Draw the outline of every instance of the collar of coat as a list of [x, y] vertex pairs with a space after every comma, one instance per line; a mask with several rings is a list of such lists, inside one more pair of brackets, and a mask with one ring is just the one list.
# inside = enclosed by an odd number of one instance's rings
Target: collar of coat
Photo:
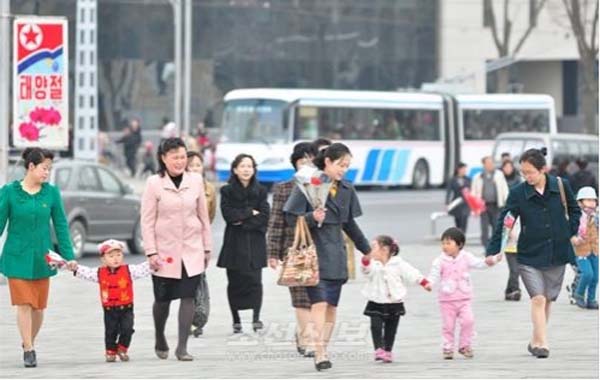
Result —
[[163, 188], [178, 192], [184, 189], [190, 188], [192, 184], [193, 177], [192, 173], [184, 172], [179, 188], [177, 188], [167, 173], [161, 177], [161, 183]]
[[[560, 193], [557, 177], [545, 174], [546, 178], [546, 184], [544, 192], [548, 191], [556, 193]], [[529, 199], [535, 196], [537, 192], [534, 187], [535, 186], [530, 185], [525, 181], [525, 195], [527, 199]]]

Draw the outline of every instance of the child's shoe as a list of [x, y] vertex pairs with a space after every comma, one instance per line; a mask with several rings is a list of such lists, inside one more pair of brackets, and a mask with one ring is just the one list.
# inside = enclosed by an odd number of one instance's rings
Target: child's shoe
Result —
[[391, 351], [385, 351], [384, 353], [383, 362], [386, 363], [392, 363], [393, 361], [393, 355]]
[[375, 352], [374, 358], [375, 356], [375, 361], [383, 361], [385, 356], [385, 352], [382, 348], [378, 348]]
[[446, 360], [452, 360], [453, 358], [453, 351], [451, 350], [443, 350], [443, 359]]
[[117, 353], [118, 356], [121, 361], [129, 361], [129, 357], [127, 353], [127, 347], [121, 346], [119, 346]]
[[467, 358], [473, 358], [474, 354], [472, 349], [469, 347], [463, 347], [458, 350], [458, 352], [462, 355]]
[[111, 350], [107, 350], [105, 354], [106, 362], [115, 362], [116, 360], [116, 356], [117, 356], [115, 351]]
[[599, 308], [598, 303], [595, 301], [588, 301], [587, 306], [588, 309], [598, 310]]
[[587, 304], [582, 296], [576, 295], [575, 296], [575, 302], [578, 307], [585, 309], [587, 309]]

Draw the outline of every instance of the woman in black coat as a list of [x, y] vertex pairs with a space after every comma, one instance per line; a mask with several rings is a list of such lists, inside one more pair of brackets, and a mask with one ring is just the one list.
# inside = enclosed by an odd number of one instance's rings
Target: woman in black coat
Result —
[[226, 223], [226, 227], [221, 250], [217, 266], [227, 270], [228, 286], [227, 291], [229, 303], [233, 319], [233, 327], [234, 333], [242, 333], [242, 328], [238, 310], [253, 309], [253, 329], [256, 331], [263, 328], [263, 324], [260, 320], [260, 312], [263, 294], [262, 285], [262, 268], [267, 267], [266, 234], [270, 210], [267, 198], [267, 190], [256, 181], [256, 164], [252, 156], [245, 154], [241, 154], [236, 157], [231, 166], [231, 175], [227, 185], [221, 188], [221, 211]]
[[520, 156], [521, 170], [526, 182], [513, 186], [510, 190], [505, 208], [500, 214], [496, 228], [486, 250], [486, 260], [492, 260], [492, 256], [500, 252], [504, 217], [510, 211], [515, 218], [520, 217], [521, 229], [517, 245], [517, 258], [520, 274], [531, 300], [531, 313], [533, 325], [533, 337], [528, 346], [529, 353], [539, 358], [545, 358], [549, 356], [547, 340], [547, 324], [549, 320], [551, 303], [557, 300], [563, 280], [566, 264], [576, 262], [572, 245], [578, 242], [577, 235], [581, 211], [576, 201], [568, 181], [546, 174], [546, 148], [541, 149], [529, 149]]
[[471, 211], [462, 193], [463, 189], [470, 189], [471, 184], [470, 179], [466, 176], [467, 166], [462, 162], [457, 165], [454, 175], [448, 185], [446, 195], [446, 204], [449, 214], [453, 216], [455, 220], [455, 226], [460, 229], [466, 234], [468, 220]]

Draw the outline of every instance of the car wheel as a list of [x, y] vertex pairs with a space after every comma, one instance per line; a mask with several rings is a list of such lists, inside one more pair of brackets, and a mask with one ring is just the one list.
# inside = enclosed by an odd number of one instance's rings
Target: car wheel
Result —
[[141, 234], [141, 229], [139, 221], [135, 226], [133, 234], [132, 239], [127, 240], [127, 243], [130, 253], [135, 254], [142, 254], [144, 251], [143, 246], [143, 242]]
[[428, 186], [429, 178], [428, 179], [429, 173], [427, 163], [421, 159], [416, 164], [413, 173], [413, 178], [412, 185], [414, 189], [424, 189]]
[[74, 220], [70, 225], [70, 232], [73, 248], [75, 259], [79, 259], [83, 256], [86, 239], [87, 234], [86, 229], [83, 223], [78, 220]]

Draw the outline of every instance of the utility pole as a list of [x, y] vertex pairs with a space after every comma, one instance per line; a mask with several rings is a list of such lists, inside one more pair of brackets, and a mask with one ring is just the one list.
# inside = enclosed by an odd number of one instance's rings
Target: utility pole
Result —
[[10, 10], [10, 0], [1, 0], [0, 3], [0, 187], [4, 185], [8, 179], [8, 152], [9, 146], [8, 142], [10, 125], [9, 124], [10, 103], [9, 94], [9, 90], [11, 81], [10, 70], [11, 65], [10, 56], [11, 37], [10, 30], [11, 19]]
[[191, 104], [192, 62], [192, 30], [193, 8], [193, 0], [185, 0], [185, 23], [184, 56], [183, 85], [183, 133], [188, 137], [190, 133], [191, 123]]
[[181, 0], [169, 0], [173, 8], [174, 16], [174, 38], [175, 42], [174, 63], [175, 67], [174, 88], [174, 121], [177, 128], [180, 133], [182, 132], [181, 117], [181, 103], [182, 93], [181, 89], [182, 69], [182, 61], [181, 57], [182, 53], [182, 15]]

